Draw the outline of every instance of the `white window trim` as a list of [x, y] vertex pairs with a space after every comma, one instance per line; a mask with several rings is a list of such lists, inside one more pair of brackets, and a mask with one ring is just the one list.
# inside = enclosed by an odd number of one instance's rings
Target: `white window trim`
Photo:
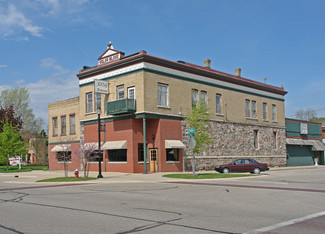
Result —
[[[164, 107], [162, 108], [166, 107], [169, 108], [169, 85], [161, 83], [158, 83], [158, 94], [157, 92], [158, 96], [158, 102], [157, 106], [160, 107]], [[166, 105], [163, 105], [159, 104], [159, 86], [162, 86], [167, 87], [166, 98]]]
[[135, 86], [131, 87], [128, 87], [127, 92], [127, 97], [130, 98], [129, 95], [130, 97], [129, 93], [130, 95], [130, 90], [133, 90], [134, 92], [134, 101], [136, 98], [136, 93]]
[[[124, 84], [116, 86], [116, 95], [117, 97], [116, 98], [117, 100], [121, 100], [125, 98], [125, 95]], [[119, 93], [120, 88], [122, 88], [123, 86], [123, 98], [120, 98]]]

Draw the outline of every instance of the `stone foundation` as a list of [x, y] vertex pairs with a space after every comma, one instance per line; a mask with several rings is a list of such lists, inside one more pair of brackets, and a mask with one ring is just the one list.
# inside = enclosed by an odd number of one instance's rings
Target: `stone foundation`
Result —
[[[285, 128], [281, 127], [252, 124], [221, 122], [215, 122], [211, 121], [209, 131], [212, 137], [212, 143], [208, 145], [207, 149], [200, 155], [196, 155], [196, 170], [213, 170], [217, 165], [229, 163], [238, 158], [251, 158], [261, 162], [267, 163], [271, 166], [286, 166], [286, 151]], [[187, 146], [184, 150], [184, 171], [192, 171], [191, 160], [191, 150], [190, 152]], [[187, 144], [189, 137], [185, 136], [185, 131], [188, 127], [186, 121], [182, 121], [183, 138], [183, 142]], [[258, 130], [258, 147], [254, 149], [254, 130]], [[276, 147], [274, 147], [273, 133], [276, 132]]]

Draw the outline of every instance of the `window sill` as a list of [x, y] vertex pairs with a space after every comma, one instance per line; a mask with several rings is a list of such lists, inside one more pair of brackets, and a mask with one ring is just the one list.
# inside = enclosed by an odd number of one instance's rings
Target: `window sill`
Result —
[[[63, 164], [64, 164], [64, 162], [65, 161], [58, 161], [58, 163]], [[70, 161], [66, 161], [65, 163], [70, 163], [72, 162]]]
[[174, 163], [180, 163], [180, 161], [166, 161], [167, 164], [170, 163], [176, 164]]
[[108, 164], [127, 164], [127, 162], [122, 161], [118, 161], [114, 162], [109, 161]]
[[258, 119], [256, 118], [246, 117], [247, 120], [258, 121]]
[[66, 134], [61, 134], [61, 136], [66, 136]]
[[165, 106], [157, 105], [157, 108], [166, 109], [172, 109], [168, 106]]
[[76, 135], [76, 133], [70, 133], [70, 135]]
[[263, 120], [263, 122], [270, 122], [267, 120]]
[[96, 112], [86, 112], [85, 115], [89, 115], [98, 114]]
[[224, 117], [224, 114], [220, 113], [216, 113], [216, 116]]
[[53, 137], [57, 137], [59, 135], [56, 134], [54, 135], [51, 136]]
[[278, 121], [272, 121], [272, 123], [278, 123]]

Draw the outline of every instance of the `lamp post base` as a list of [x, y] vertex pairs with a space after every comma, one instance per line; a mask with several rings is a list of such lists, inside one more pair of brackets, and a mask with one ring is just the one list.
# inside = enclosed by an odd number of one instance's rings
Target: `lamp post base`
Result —
[[103, 178], [103, 176], [101, 174], [96, 177], [98, 178]]

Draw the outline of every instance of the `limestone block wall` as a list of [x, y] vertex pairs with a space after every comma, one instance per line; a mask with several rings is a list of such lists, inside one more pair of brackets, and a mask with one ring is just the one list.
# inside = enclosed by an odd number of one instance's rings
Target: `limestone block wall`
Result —
[[[244, 123], [221, 122], [211, 121], [209, 131], [212, 136], [212, 142], [201, 155], [196, 155], [196, 170], [213, 170], [218, 165], [232, 162], [234, 159], [241, 158], [252, 158], [258, 161], [267, 163], [271, 166], [285, 166], [286, 162], [285, 127], [262, 125], [255, 125]], [[184, 167], [185, 171], [192, 171], [191, 162], [191, 152], [188, 147], [184, 149]], [[184, 144], [187, 145], [188, 138], [185, 134], [185, 130], [188, 129], [188, 125], [186, 121], [182, 121], [183, 139]], [[254, 149], [254, 130], [258, 130], [258, 147]], [[274, 133], [276, 133], [276, 147], [274, 147]]]

